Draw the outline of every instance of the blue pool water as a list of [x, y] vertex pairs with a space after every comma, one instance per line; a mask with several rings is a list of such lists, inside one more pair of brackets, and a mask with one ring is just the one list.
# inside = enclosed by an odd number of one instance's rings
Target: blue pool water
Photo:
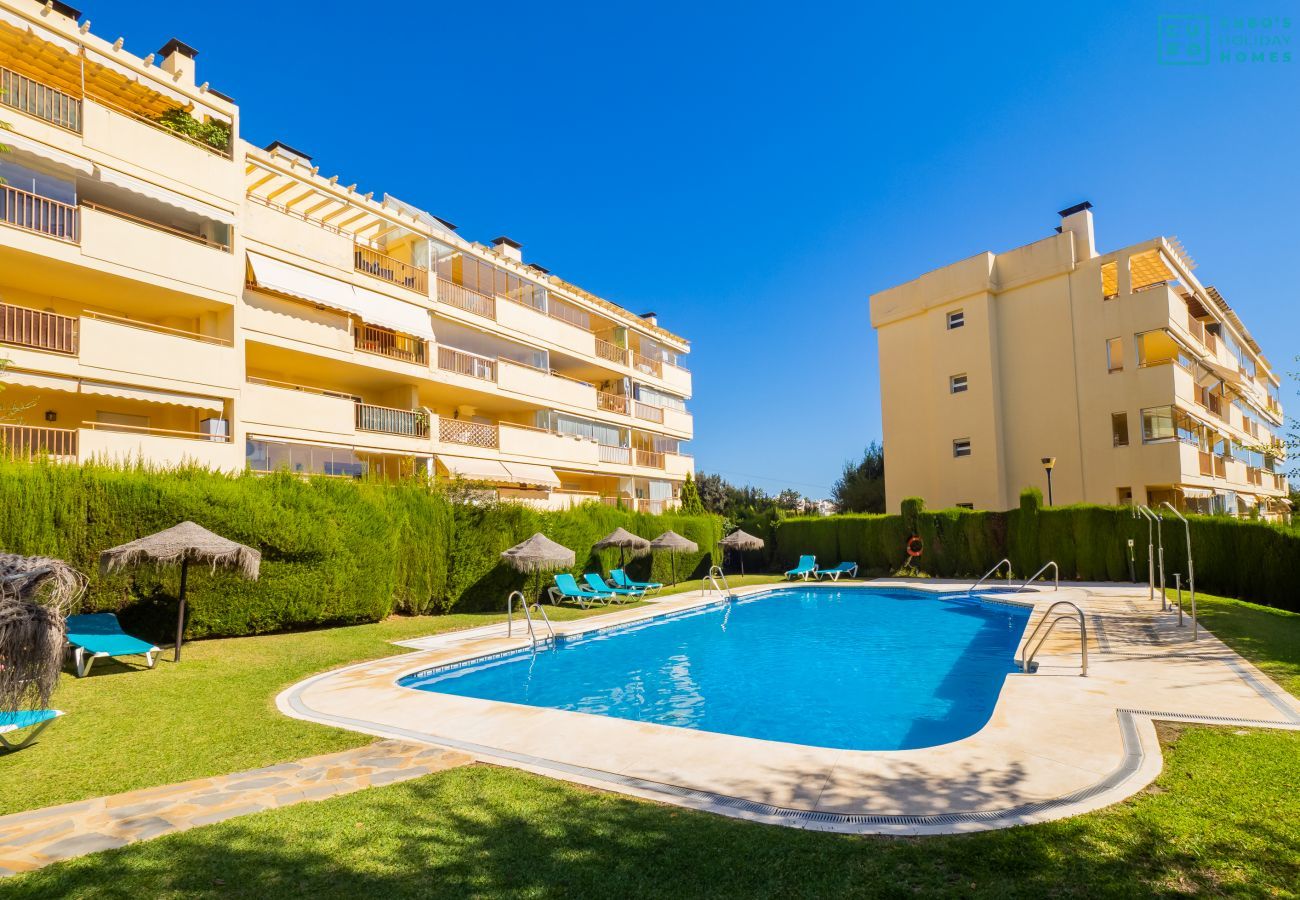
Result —
[[979, 731], [991, 714], [1029, 616], [1030, 610], [907, 589], [825, 589], [789, 588], [642, 624], [563, 639], [554, 648], [514, 653], [485, 661], [408, 676], [400, 682], [408, 687], [454, 695], [589, 713], [755, 738], [842, 749], [906, 750], [951, 742]]

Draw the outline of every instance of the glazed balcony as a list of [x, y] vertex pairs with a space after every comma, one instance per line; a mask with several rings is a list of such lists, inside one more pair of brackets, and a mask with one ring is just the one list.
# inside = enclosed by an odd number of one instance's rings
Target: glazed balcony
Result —
[[426, 296], [428, 292], [428, 270], [394, 258], [357, 243], [354, 247], [354, 270], [378, 279], [410, 289]]

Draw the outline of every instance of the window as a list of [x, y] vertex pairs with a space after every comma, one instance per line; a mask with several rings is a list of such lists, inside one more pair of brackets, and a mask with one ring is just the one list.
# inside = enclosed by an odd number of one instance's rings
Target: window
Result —
[[1124, 350], [1122, 338], [1116, 337], [1107, 340], [1106, 345], [1108, 372], [1112, 373], [1122, 371], [1124, 367]]
[[1126, 412], [1112, 413], [1112, 424], [1113, 446], [1118, 447], [1128, 446], [1129, 442], [1129, 436], [1127, 416]]
[[1112, 261], [1101, 265], [1102, 292], [1104, 300], [1110, 300], [1115, 299], [1118, 295], [1117, 266], [1116, 262]]
[[1142, 410], [1142, 434], [1144, 443], [1171, 440], [1176, 437], [1174, 425], [1174, 409], [1171, 405]]
[[1131, 487], [1119, 487], [1117, 490], [1117, 499], [1118, 505], [1131, 505], [1133, 501], [1133, 496]]
[[963, 327], [965, 323], [963, 310], [958, 310], [947, 313], [947, 329], [952, 330], [958, 328]]
[[957, 458], [963, 457], [967, 457], [971, 455], [971, 443], [970, 439], [955, 439], [953, 442], [953, 456]]
[[971, 510], [975, 509], [974, 508], [973, 503], [966, 502], [963, 502], [955, 504], [956, 508]]
[[958, 374], [950, 377], [950, 393], [955, 394], [965, 392], [968, 388], [968, 378], [966, 374]]

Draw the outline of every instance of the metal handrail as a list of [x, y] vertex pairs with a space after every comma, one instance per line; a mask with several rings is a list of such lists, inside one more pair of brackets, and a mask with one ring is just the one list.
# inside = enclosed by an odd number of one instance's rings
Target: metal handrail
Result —
[[[521, 591], [515, 590], [508, 596], [508, 622], [507, 637], [512, 636], [513, 620], [513, 611], [516, 597], [518, 597], [526, 619], [531, 644], [535, 649], [537, 642], [535, 627], [531, 615], [529, 605], [525, 596]], [[555, 633], [544, 608], [540, 603], [532, 604], [541, 615], [549, 633], [551, 640], [555, 641]]]
[[1049, 568], [1054, 569], [1054, 591], [1059, 591], [1059, 567], [1055, 561], [1050, 561], [1043, 566], [1021, 585], [1014, 593], [1019, 593], [1027, 590], [1028, 586]]
[[1188, 578], [1192, 612], [1193, 631], [1192, 636], [1194, 642], [1198, 639], [1198, 627], [1196, 598], [1190, 529], [1190, 523], [1173, 505], [1165, 500], [1164, 504], [1184, 524], [1186, 533]]
[[1072, 607], [1078, 618], [1080, 631], [1082, 668], [1081, 675], [1086, 677], [1088, 664], [1087, 653], [1087, 637], [1086, 620], [1083, 612], [1073, 601], [1061, 600], [1052, 604], [1047, 610], [1025, 644], [1025, 651], [1022, 657], [1022, 671], [1028, 673], [1034, 658], [1059, 622], [1070, 617], [1068, 613], [1063, 614], [1052, 620], [1043, 636], [1031, 650], [1030, 646], [1054, 609], [1063, 605]]
[[1136, 515], [1140, 515], [1148, 522], [1148, 567], [1149, 599], [1154, 600], [1155, 580], [1155, 561], [1153, 531], [1154, 515], [1146, 505], [1135, 505], [1134, 510]]
[[1009, 559], [1003, 558], [992, 568], [981, 577], [968, 591], [968, 599], [972, 596], [974, 591], [986, 580], [999, 570], [1004, 563], [1007, 567], [1008, 571], [1008, 579], [1011, 575], [1012, 565]]
[[[735, 597], [731, 591], [724, 572], [720, 566], [714, 565], [710, 569], [706, 578], [712, 585], [713, 589], [723, 595], [725, 599], [731, 599]], [[721, 578], [721, 585], [719, 587], [718, 578]]]

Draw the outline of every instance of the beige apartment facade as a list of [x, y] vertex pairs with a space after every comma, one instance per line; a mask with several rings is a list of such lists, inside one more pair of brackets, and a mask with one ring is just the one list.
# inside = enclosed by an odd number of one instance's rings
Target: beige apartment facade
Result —
[[465, 239], [445, 219], [321, 172], [307, 155], [279, 141], [261, 149], [239, 138], [239, 107], [196, 75], [196, 50], [176, 40], [143, 58], [92, 34], [78, 11], [61, 3], [0, 0], [0, 121], [9, 122], [0, 167], [0, 345], [4, 451], [14, 456], [143, 461], [162, 466], [196, 463], [226, 471], [287, 471], [343, 477], [429, 475], [490, 485], [499, 497], [555, 509], [593, 500], [656, 512], [673, 506], [693, 462], [683, 449], [693, 434], [687, 340], [662, 328], [653, 314], [635, 315], [525, 261], [521, 245], [503, 236], [486, 245]]
[[1193, 264], [1176, 239], [1160, 237], [1105, 254], [1097, 251], [1090, 203], [1062, 211], [1058, 233], [1006, 253], [981, 253], [870, 297], [871, 322], [878, 335], [888, 507], [896, 511], [904, 497], [921, 496], [932, 507], [1013, 508], [1025, 487], [1049, 488], [1044, 462], [1052, 459], [1051, 492], [1054, 503], [1173, 504], [1182, 510], [1277, 519], [1290, 514], [1281, 443], [1283, 418], [1279, 380], [1250, 332], [1218, 291], [1196, 279]]

